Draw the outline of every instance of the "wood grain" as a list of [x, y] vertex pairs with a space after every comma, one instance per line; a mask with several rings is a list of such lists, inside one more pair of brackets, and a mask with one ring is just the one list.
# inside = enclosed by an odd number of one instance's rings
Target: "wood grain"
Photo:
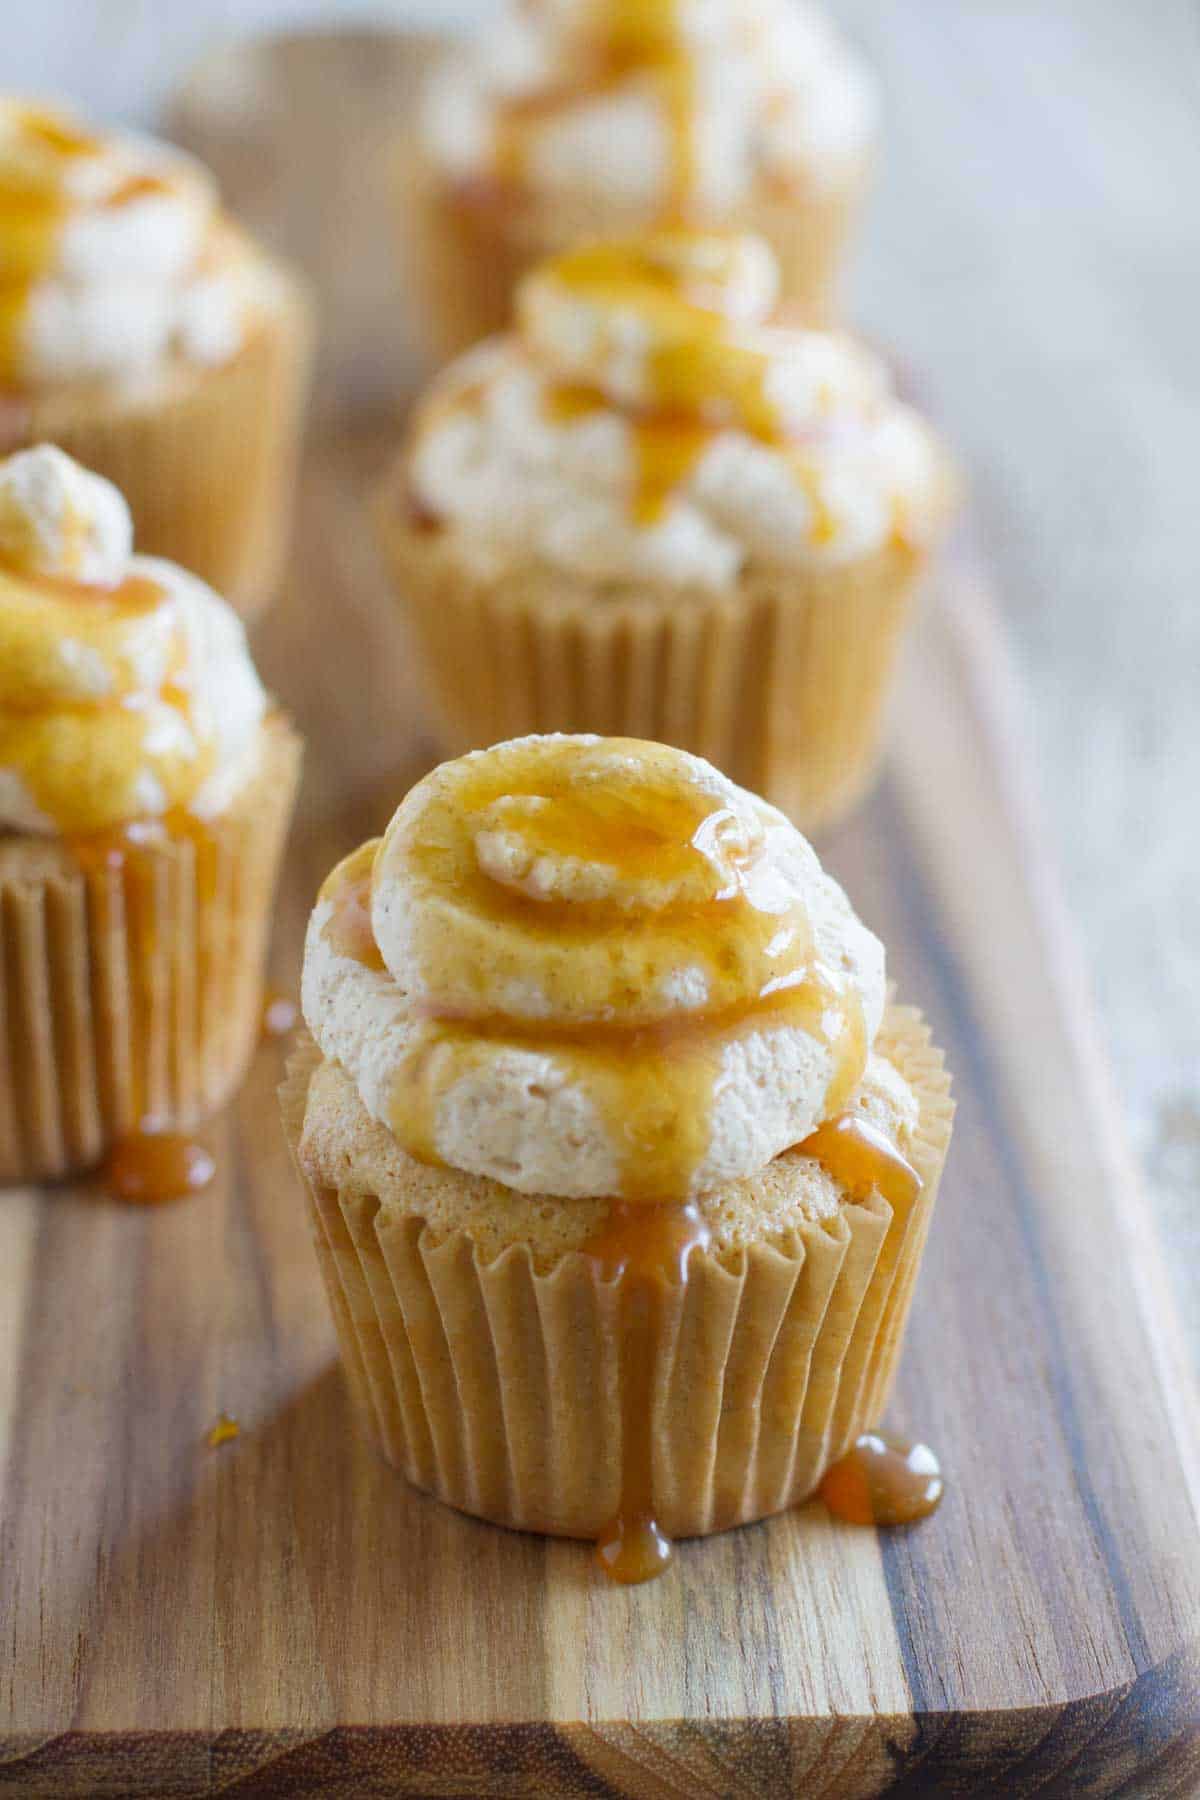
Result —
[[[235, 1107], [210, 1129], [221, 1172], [214, 1192], [163, 1212], [129, 1212], [84, 1185], [0, 1200], [1, 1623], [0, 1791], [23, 1794], [784, 1796], [1188, 1794], [1200, 1780], [1200, 1486], [1194, 1412], [1157, 1251], [1118, 1135], [1038, 827], [1022, 784], [1007, 660], [965, 549], [923, 619], [899, 692], [891, 769], [867, 809], [821, 848], [887, 947], [900, 992], [927, 1010], [957, 1078], [959, 1123], [893, 1415], [938, 1443], [952, 1480], [943, 1509], [920, 1531], [883, 1537], [833, 1525], [818, 1506], [681, 1550], [675, 1569], [651, 1588], [619, 1591], [596, 1580], [586, 1547], [511, 1535], [451, 1513], [407, 1489], [356, 1436], [274, 1104], [281, 1052], [265, 1046]], [[379, 261], [357, 278], [348, 332], [333, 292], [325, 412], [304, 470], [293, 575], [255, 650], [310, 742], [304, 797], [276, 919], [275, 976], [294, 987], [303, 927], [318, 882], [336, 856], [383, 823], [402, 790], [436, 753], [421, 724], [419, 676], [369, 542], [363, 502], [394, 433], [363, 413], [363, 396], [392, 400], [405, 374], [357, 335], [387, 277]], [[242, 126], [221, 173], [235, 197], [248, 163], [254, 176], [247, 205], [297, 216], [297, 193], [345, 194], [354, 119], [378, 141], [412, 70], [399, 42], [293, 45], [253, 58], [259, 141]], [[186, 135], [221, 164], [213, 64]], [[334, 258], [343, 225], [337, 212], [303, 239], [318, 268]], [[223, 1410], [241, 1425], [236, 1441], [210, 1450], [204, 1434]], [[292, 100], [316, 90], [313, 58], [334, 101], [315, 116]]]

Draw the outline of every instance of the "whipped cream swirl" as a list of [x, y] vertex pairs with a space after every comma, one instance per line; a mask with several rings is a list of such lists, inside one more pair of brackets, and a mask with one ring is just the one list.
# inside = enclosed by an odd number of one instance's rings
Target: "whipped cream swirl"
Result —
[[345, 1068], [368, 1109], [413, 1156], [491, 1177], [521, 1192], [653, 1202], [684, 1200], [756, 1171], [846, 1106], [865, 1073], [884, 1006], [884, 953], [787, 819], [692, 755], [643, 741], [554, 736], [521, 739], [441, 765], [405, 798], [382, 840], [365, 846], [332, 873], [312, 914], [304, 958], [303, 1013], [323, 1053]]
[[453, 56], [431, 84], [423, 111], [424, 135], [439, 165], [453, 180], [494, 182], [551, 197], [565, 197], [650, 221], [672, 209], [677, 215], [719, 218], [761, 188], [827, 190], [858, 178], [873, 143], [878, 108], [874, 80], [819, 12], [787, 0], [525, 0], [510, 5], [471, 51]]
[[796, 328], [776, 320], [777, 269], [769, 247], [753, 237], [675, 231], [585, 245], [535, 268], [518, 291], [516, 332], [459, 358], [435, 385], [418, 421], [408, 467], [413, 492], [424, 513], [463, 525], [455, 550], [489, 579], [536, 562], [587, 582], [651, 581], [720, 588], [748, 568], [850, 562], [890, 542], [920, 549], [936, 536], [945, 513], [949, 485], [945, 458], [927, 425], [894, 397], [884, 367], [864, 347], [842, 335]]
[[243, 251], [220, 218], [214, 184], [203, 168], [181, 153], [129, 133], [93, 133], [67, 112], [0, 99], [0, 384], [17, 387], [137, 376], [173, 354], [201, 363], [220, 363], [236, 352], [244, 336]]
[[266, 699], [237, 616], [210, 588], [169, 562], [132, 554], [132, 524], [124, 499], [111, 484], [84, 470], [56, 448], [41, 446], [0, 461], [0, 829], [80, 838], [179, 809], [202, 819], [223, 810], [257, 765]]

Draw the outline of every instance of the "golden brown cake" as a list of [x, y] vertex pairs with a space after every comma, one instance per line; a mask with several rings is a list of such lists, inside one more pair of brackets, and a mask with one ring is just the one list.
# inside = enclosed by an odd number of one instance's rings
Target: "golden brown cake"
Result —
[[524, 731], [579, 730], [662, 739], [703, 755], [813, 830], [846, 809], [870, 780], [898, 637], [950, 506], [949, 464], [924, 422], [897, 400], [878, 361], [852, 339], [778, 322], [776, 267], [767, 245], [753, 238], [668, 233], [581, 247], [538, 268], [521, 285], [515, 331], [459, 358], [433, 385], [382, 489], [377, 517], [398, 594], [416, 633], [447, 747], [455, 751]]
[[280, 577], [311, 347], [311, 311], [297, 280], [223, 217], [208, 173], [176, 150], [129, 134], [93, 132], [69, 113], [0, 100], [0, 450], [52, 441], [120, 487], [133, 513], [141, 550], [174, 559], [217, 587], [244, 614], [255, 612], [271, 595]]
[[610, 1573], [640, 1580], [667, 1561], [671, 1536], [711, 1533], [796, 1504], [879, 1417], [889, 1390], [952, 1125], [948, 1078], [917, 1012], [886, 1003], [883, 951], [785, 818], [693, 756], [633, 740], [534, 736], [443, 764], [408, 794], [384, 835], [347, 858], [325, 883], [310, 922], [302, 990], [309, 1035], [295, 1054], [281, 1098], [351, 1385], [370, 1434], [410, 1480], [453, 1505], [504, 1525], [597, 1540]]
[[426, 337], [440, 360], [507, 326], [514, 286], [528, 267], [588, 236], [632, 234], [669, 224], [754, 232], [769, 240], [780, 263], [785, 297], [812, 322], [827, 321], [833, 311], [835, 282], [870, 168], [877, 102], [871, 77], [819, 13], [786, 0], [526, 0], [509, 6], [475, 45], [451, 52], [428, 85], [416, 128], [399, 159], [397, 186], [403, 221], [406, 280], [416, 279]]
[[276, 876], [298, 775], [299, 740], [261, 688], [238, 619], [213, 591], [172, 563], [133, 554], [130, 514], [117, 490], [48, 446], [0, 460], [0, 955], [4, 1030], [0, 1037], [0, 1183], [68, 1175], [100, 1161], [119, 1139], [189, 1129], [223, 1103], [238, 1082], [258, 1036], [263, 961]]

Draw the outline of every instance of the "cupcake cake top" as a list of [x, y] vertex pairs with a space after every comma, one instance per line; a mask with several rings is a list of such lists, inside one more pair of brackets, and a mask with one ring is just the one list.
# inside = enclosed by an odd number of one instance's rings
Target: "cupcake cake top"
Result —
[[415, 1159], [490, 1178], [519, 1193], [641, 1202], [686, 1201], [756, 1172], [842, 1111], [871, 1079], [902, 1088], [894, 1070], [879, 1077], [873, 1050], [885, 1003], [884, 952], [788, 820], [697, 757], [653, 743], [581, 736], [523, 737], [442, 765], [410, 791], [383, 835], [343, 861], [325, 884], [309, 924], [303, 976], [304, 1016], [324, 1056], [344, 1068], [367, 1109]]
[[846, 562], [895, 541], [920, 545], [937, 531], [945, 509], [948, 483], [946, 461], [927, 425], [897, 400], [881, 362], [847, 336], [801, 328], [776, 318], [777, 266], [767, 244], [750, 236], [672, 231], [585, 245], [546, 262], [525, 278], [517, 294], [515, 331], [469, 352], [442, 373], [418, 418], [409, 464], [411, 491], [421, 518], [463, 525], [455, 547], [489, 577], [536, 562], [588, 581], [648, 581], [720, 587], [751, 567]]
[[784, 193], [800, 184], [818, 191], [839, 185], [859, 172], [874, 135], [876, 103], [873, 81], [820, 14], [787, 0], [516, 0], [471, 52], [452, 57], [431, 86], [424, 112], [424, 134], [440, 166], [453, 178], [620, 209], [646, 217], [718, 216], [765, 186]]
[[179, 811], [201, 819], [222, 810], [254, 767], [267, 698], [252, 664], [242, 625], [229, 607], [203, 583], [169, 562], [133, 554], [130, 513], [118, 489], [47, 445], [0, 460], [0, 830], [80, 837]]
[[94, 132], [66, 111], [0, 98], [0, 384], [15, 388], [137, 376], [172, 355], [203, 364], [224, 362], [242, 343], [251, 302], [244, 248], [220, 215], [213, 180], [192, 158], [151, 140], [121, 132]]

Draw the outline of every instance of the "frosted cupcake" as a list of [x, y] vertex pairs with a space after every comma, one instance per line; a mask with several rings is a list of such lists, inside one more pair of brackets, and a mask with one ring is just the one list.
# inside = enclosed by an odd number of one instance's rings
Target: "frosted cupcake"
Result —
[[133, 554], [130, 515], [118, 490], [47, 446], [0, 460], [0, 957], [5, 1027], [0, 1055], [0, 1182], [30, 1181], [85, 1169], [133, 1134], [185, 1130], [223, 1103], [238, 1082], [258, 1033], [262, 966], [275, 880], [298, 772], [299, 740], [262, 690], [237, 617], [211, 589], [172, 563]]
[[443, 765], [410, 791], [381, 839], [366, 844], [330, 874], [310, 919], [302, 998], [309, 1031], [282, 1094], [284, 1121], [304, 1181], [347, 1372], [368, 1429], [407, 1478], [452, 1505], [504, 1525], [597, 1540], [610, 1573], [638, 1580], [662, 1567], [672, 1537], [713, 1532], [797, 1504], [879, 1417], [890, 1387], [951, 1128], [947, 1078], [918, 1013], [886, 1003], [884, 952], [786, 819], [697, 758], [655, 744], [588, 737], [527, 737]]
[[897, 638], [948, 507], [947, 460], [922, 420], [895, 399], [881, 364], [851, 339], [776, 323], [777, 274], [770, 250], [758, 239], [670, 233], [568, 251], [524, 278], [514, 331], [455, 361], [430, 390], [382, 492], [379, 514], [384, 548], [428, 666], [430, 693], [453, 751], [529, 731], [584, 730], [660, 739], [701, 754], [812, 829], [848, 807], [870, 779]]
[[780, 262], [785, 297], [814, 322], [830, 315], [836, 273], [865, 182], [875, 131], [874, 81], [819, 14], [785, 0], [538, 0], [511, 5], [472, 49], [455, 51], [429, 84], [414, 152], [406, 162], [403, 201], [410, 232], [411, 270], [422, 282], [431, 344], [445, 356], [506, 325], [515, 281], [530, 264], [587, 236], [628, 234], [669, 223], [754, 231], [769, 239]]
[[92, 132], [69, 113], [0, 100], [0, 449], [51, 440], [120, 487], [133, 513], [141, 549], [173, 558], [216, 586], [239, 611], [252, 612], [270, 596], [281, 569], [310, 346], [308, 306], [295, 281], [221, 214], [212, 178], [192, 160], [163, 145], [124, 133]]

